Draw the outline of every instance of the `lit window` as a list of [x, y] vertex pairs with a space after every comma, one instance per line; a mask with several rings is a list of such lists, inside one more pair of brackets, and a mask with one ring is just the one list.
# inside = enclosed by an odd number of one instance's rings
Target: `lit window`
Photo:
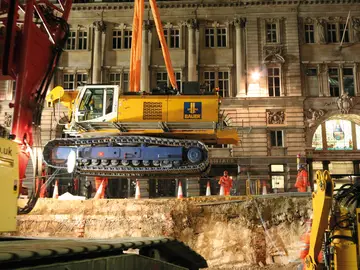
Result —
[[268, 68], [268, 86], [269, 96], [280, 96], [280, 68], [273, 67], [269, 67], [271, 68]]

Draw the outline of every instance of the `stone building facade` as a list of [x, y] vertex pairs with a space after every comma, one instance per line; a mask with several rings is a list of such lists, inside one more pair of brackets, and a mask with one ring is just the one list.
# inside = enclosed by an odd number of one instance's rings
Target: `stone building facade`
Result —
[[[264, 1], [215, 1], [211, 0], [195, 1], [180, 1], [157, 1], [179, 89], [183, 81], [198, 81], [208, 84], [209, 88], [219, 87], [222, 98], [222, 107], [228, 123], [238, 129], [241, 142], [235, 146], [220, 145], [210, 146], [213, 166], [212, 176], [218, 176], [227, 168], [236, 180], [237, 193], [244, 194], [246, 179], [263, 181], [268, 187], [278, 191], [292, 191], [295, 182], [297, 170], [297, 155], [301, 154], [301, 162], [307, 163], [311, 178], [313, 170], [327, 168], [336, 174], [359, 174], [360, 150], [360, 107], [357, 103], [360, 93], [359, 79], [360, 47], [360, 0], [344, 1]], [[71, 34], [54, 78], [54, 85], [61, 85], [66, 89], [72, 89], [83, 83], [104, 83], [119, 84], [124, 92], [128, 90], [133, 3], [129, 1], [75, 1], [70, 17]], [[169, 83], [149, 5], [145, 3], [146, 8], [142, 42], [143, 48], [141, 78], [141, 91], [148, 91], [160, 83]], [[8, 100], [12, 99], [14, 82], [2, 82], [0, 119], [2, 126], [9, 127], [12, 112], [7, 107]], [[42, 133], [44, 141], [59, 135], [57, 125], [60, 115], [52, 114], [52, 107], [44, 110]]]

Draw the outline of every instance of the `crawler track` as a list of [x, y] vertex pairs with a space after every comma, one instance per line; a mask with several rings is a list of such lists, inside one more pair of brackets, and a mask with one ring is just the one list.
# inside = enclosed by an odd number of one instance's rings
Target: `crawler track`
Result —
[[120, 177], [149, 177], [166, 178], [186, 176], [199, 176], [207, 173], [210, 168], [210, 166], [207, 147], [199, 141], [193, 140], [164, 138], [144, 136], [116, 136], [112, 137], [86, 138], [78, 138], [56, 139], [49, 142], [45, 145], [43, 154], [45, 162], [53, 168], [66, 169], [66, 162], [54, 164], [52, 160], [52, 151], [57, 147], [78, 147], [83, 146], [116, 145], [128, 146], [129, 145], [139, 145], [144, 144], [152, 147], [156, 146], [161, 147], [167, 146], [172, 147], [183, 147], [187, 149], [194, 147], [201, 149], [203, 153], [203, 160], [197, 164], [192, 164], [186, 160], [179, 166], [137, 166], [129, 165], [125, 166], [120, 164], [115, 166], [108, 166], [99, 164], [99, 165], [92, 164], [88, 165], [79, 159], [77, 160], [76, 173], [80, 175], [89, 176]]

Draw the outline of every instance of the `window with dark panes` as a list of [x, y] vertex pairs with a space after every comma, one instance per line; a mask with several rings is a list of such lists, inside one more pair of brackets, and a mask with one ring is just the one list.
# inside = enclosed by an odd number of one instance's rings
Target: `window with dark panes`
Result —
[[170, 32], [170, 42], [169, 47], [172, 48], [180, 48], [180, 30], [178, 29], [171, 29]]
[[308, 43], [314, 43], [314, 25], [312, 24], [306, 24], [305, 27], [305, 42]]
[[12, 84], [12, 99], [15, 99], [16, 91], [16, 81], [13, 81]]
[[206, 28], [205, 31], [205, 47], [210, 48], [216, 47], [215, 46], [215, 29], [213, 28]]
[[204, 81], [207, 85], [208, 87], [208, 91], [213, 91], [214, 88], [215, 90], [215, 72], [211, 71], [205, 71], [204, 74]]
[[222, 97], [228, 97], [229, 95], [229, 73], [226, 71], [221, 71], [219, 72], [218, 73], [218, 79], [219, 95]]
[[112, 48], [115, 49], [121, 49], [122, 47], [122, 31], [120, 30], [114, 30], [112, 36]]
[[354, 76], [353, 69], [351, 68], [343, 68], [343, 86], [344, 92], [348, 93], [350, 96], [354, 96], [355, 95], [354, 86]]
[[344, 43], [348, 43], [349, 41], [349, 26], [346, 27], [346, 30], [345, 28], [346, 24], [345, 23], [341, 23], [339, 24], [340, 36], [340, 42], [343, 41]]
[[335, 97], [339, 97], [340, 95], [339, 77], [339, 70], [336, 68], [329, 68], [328, 72], [329, 76], [328, 78], [329, 82], [330, 96]]
[[160, 86], [167, 86], [168, 84], [168, 79], [167, 72], [157, 72], [156, 77], [156, 85], [158, 86], [162, 85]]
[[73, 74], [64, 74], [63, 77], [63, 81], [64, 89], [72, 90], [74, 89], [75, 79], [75, 75]]
[[115, 85], [120, 85], [121, 79], [121, 74], [119, 73], [110, 73], [109, 78], [109, 83]]
[[283, 141], [283, 132], [282, 130], [278, 130], [276, 131], [272, 131], [270, 132], [271, 142], [271, 146], [274, 147], [282, 147], [284, 146]]
[[87, 31], [79, 31], [78, 34], [78, 44], [77, 49], [82, 50], [86, 50], [87, 48]]
[[70, 31], [69, 34], [68, 38], [66, 42], [66, 50], [75, 50], [76, 38], [76, 32], [74, 31]]
[[132, 38], [132, 31], [130, 30], [124, 30], [124, 49], [129, 49], [131, 48]]
[[183, 90], [182, 89], [182, 85], [181, 72], [175, 72], [175, 77], [177, 86], [179, 91]]
[[336, 24], [334, 23], [328, 23], [327, 26], [327, 39], [329, 43], [334, 43], [338, 41], [337, 39], [337, 35], [336, 32], [337, 32], [336, 28]]
[[308, 93], [309, 96], [315, 96], [313, 97], [319, 96], [318, 79], [317, 73], [317, 69], [315, 68], [310, 68], [306, 69], [306, 81]]
[[277, 41], [277, 25], [274, 23], [267, 23], [266, 26], [266, 42], [269, 43], [276, 43]]
[[[168, 36], [169, 30], [167, 29], [163, 29], [164, 33], [164, 37], [167, 45], [169, 46], [168, 40]], [[161, 48], [161, 44], [159, 39], [158, 47]]]
[[227, 34], [226, 28], [217, 28], [217, 47], [226, 47], [227, 45], [227, 36], [226, 32]]
[[269, 67], [268, 70], [268, 86], [269, 96], [280, 96], [280, 68], [273, 67]]
[[124, 72], [123, 75], [123, 92], [129, 92], [129, 74], [128, 72]]
[[76, 82], [77, 86], [79, 86], [87, 84], [87, 81], [88, 77], [86, 73], [77, 73], [77, 77], [76, 75], [77, 79]]

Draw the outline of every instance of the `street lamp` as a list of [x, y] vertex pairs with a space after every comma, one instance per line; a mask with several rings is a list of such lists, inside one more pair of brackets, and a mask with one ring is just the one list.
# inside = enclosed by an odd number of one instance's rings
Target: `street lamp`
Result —
[[257, 71], [253, 71], [255, 72], [252, 72], [251, 76], [252, 80], [257, 82], [258, 80], [259, 82], [260, 77], [260, 73]]

